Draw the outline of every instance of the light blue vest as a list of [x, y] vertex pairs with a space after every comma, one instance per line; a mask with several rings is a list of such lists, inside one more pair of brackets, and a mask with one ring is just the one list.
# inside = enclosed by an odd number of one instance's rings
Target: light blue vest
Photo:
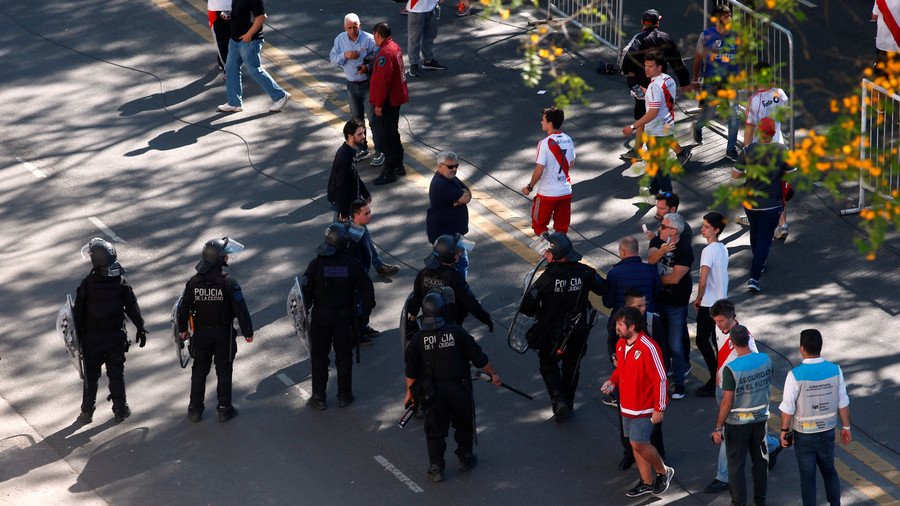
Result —
[[794, 430], [801, 433], [816, 433], [835, 429], [839, 405], [839, 379], [841, 371], [839, 365], [826, 361], [818, 363], [808, 364], [804, 363], [795, 368], [792, 372], [797, 382], [799, 392], [792, 424]]
[[737, 425], [754, 423], [767, 420], [769, 416], [769, 406], [770, 388], [773, 370], [771, 360], [765, 353], [752, 353], [738, 357], [724, 366], [732, 371], [735, 379], [735, 392], [734, 403], [726, 420], [728, 424]]

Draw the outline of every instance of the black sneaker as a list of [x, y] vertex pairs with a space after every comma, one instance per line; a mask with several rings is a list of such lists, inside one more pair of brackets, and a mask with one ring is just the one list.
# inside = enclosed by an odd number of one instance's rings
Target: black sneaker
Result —
[[365, 159], [370, 157], [371, 153], [366, 149], [362, 149], [357, 152], [353, 159], [356, 162], [358, 162]]
[[602, 399], [602, 403], [609, 406], [616, 408], [619, 406], [618, 400], [613, 392], [609, 394]]
[[402, 176], [406, 175], [407, 171], [406, 173], [405, 165], [401, 164], [400, 166], [396, 167], [395, 166], [394, 172], [395, 176]]
[[467, 472], [476, 466], [478, 462], [477, 455], [471, 452], [466, 455], [459, 458], [459, 465], [458, 470], [461, 472]]
[[399, 266], [392, 264], [383, 264], [376, 268], [376, 273], [380, 276], [385, 277], [389, 277], [395, 275], [399, 270]]
[[120, 423], [130, 416], [131, 412], [129, 407], [126, 403], [121, 407], [113, 409], [115, 423]]
[[444, 477], [443, 473], [444, 469], [440, 466], [436, 464], [431, 464], [428, 469], [427, 474], [430, 479], [435, 482], [444, 482]]
[[189, 407], [188, 412], [188, 417], [190, 421], [196, 423], [201, 421], [202, 415], [202, 409], [196, 409]]
[[344, 408], [342, 407], [347, 407], [353, 403], [355, 399], [352, 393], [348, 394], [343, 394], [345, 395], [339, 394], [338, 397], [338, 403], [339, 407]]
[[620, 155], [621, 160], [630, 161], [634, 159], [638, 159], [639, 157], [638, 153], [633, 149], [629, 149], [628, 151]]
[[653, 495], [660, 495], [667, 490], [674, 475], [674, 468], [666, 466], [666, 474], [657, 474], [656, 478], [653, 485], [652, 490]]
[[87, 409], [82, 409], [81, 412], [77, 418], [78, 421], [84, 424], [92, 423], [92, 416], [94, 412], [95, 408], [91, 408]]
[[383, 165], [385, 161], [385, 157], [383, 153], [378, 152], [377, 151], [370, 162], [370, 166], [376, 167], [379, 166]]
[[374, 182], [375, 185], [380, 185], [389, 184], [397, 181], [397, 178], [393, 170], [384, 170], [382, 173]]
[[783, 448], [780, 444], [768, 454], [768, 469], [771, 470], [774, 468], [777, 462], [778, 455], [780, 454]]
[[238, 412], [232, 405], [227, 408], [218, 407], [217, 410], [218, 422], [225, 422], [237, 416]]
[[683, 149], [683, 150], [675, 156], [677, 160], [682, 166], [686, 165], [692, 156], [691, 151], [687, 149]]
[[703, 140], [702, 135], [702, 128], [698, 127], [697, 123], [692, 124], [692, 129], [693, 139], [696, 144], [702, 144]]
[[761, 291], [761, 287], [760, 286], [759, 281], [751, 278], [748, 282], [747, 286], [749, 291], [755, 294], [755, 293], [759, 293]]
[[704, 488], [704, 493], [711, 494], [717, 494], [725, 491], [729, 489], [729, 484], [721, 481], [715, 478], [711, 483]]
[[378, 336], [380, 335], [380, 331], [378, 331], [372, 328], [368, 325], [367, 324], [363, 330], [363, 334], [367, 337], [373, 338]]
[[637, 497], [642, 495], [649, 494], [653, 493], [653, 486], [644, 483], [639, 479], [638, 483], [632, 488], [628, 490], [625, 494], [628, 497]]
[[359, 346], [370, 346], [374, 344], [372, 339], [369, 337], [365, 335], [360, 335], [362, 336], [359, 336], [357, 341]]
[[317, 410], [323, 410], [327, 409], [327, 405], [323, 396], [313, 395], [308, 400], [306, 404], [307, 406]]
[[559, 402], [554, 409], [555, 420], [557, 423], [561, 423], [571, 418], [572, 412], [567, 404], [563, 402]]
[[412, 64], [409, 69], [408, 72], [410, 76], [415, 77], [419, 77], [421, 76], [421, 72], [420, 68], [418, 64]]
[[736, 149], [734, 150], [730, 150], [726, 151], [725, 156], [725, 158], [733, 162], [737, 162], [739, 158], [739, 155]]
[[445, 70], [448, 68], [440, 63], [435, 59], [423, 62], [422, 67], [423, 69], [432, 70]]

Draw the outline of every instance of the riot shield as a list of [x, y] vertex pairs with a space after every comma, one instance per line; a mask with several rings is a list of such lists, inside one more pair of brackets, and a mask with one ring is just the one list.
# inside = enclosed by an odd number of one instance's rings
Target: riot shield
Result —
[[546, 263], [546, 259], [542, 258], [535, 267], [524, 276], [523, 283], [523, 292], [518, 304], [516, 306], [514, 315], [508, 331], [508, 344], [511, 349], [520, 354], [524, 354], [528, 349], [528, 345], [526, 337], [526, 332], [536, 323], [536, 318], [527, 316], [519, 312], [521, 304], [532, 285], [536, 274]]
[[403, 357], [405, 354], [409, 339], [413, 334], [419, 330], [418, 318], [415, 322], [411, 322], [408, 318], [408, 306], [415, 292], [411, 292], [404, 303], [400, 317], [399, 328]]
[[294, 284], [287, 297], [287, 315], [292, 323], [296, 335], [300, 342], [300, 361], [306, 360], [310, 355], [309, 328], [310, 324], [307, 311], [308, 311], [298, 279], [295, 275]]
[[[177, 317], [178, 310], [183, 301], [183, 293], [173, 306], [171, 318], [172, 329], [171, 336], [173, 343], [175, 352], [181, 367], [186, 368], [191, 359], [190, 350], [190, 338], [183, 341], [178, 330]], [[192, 319], [189, 319], [190, 334], [193, 330]]]
[[67, 294], [67, 302], [59, 309], [56, 320], [56, 325], [57, 335], [61, 338], [74, 367], [79, 372], [79, 377], [83, 380], [84, 376], [83, 353], [80, 340], [75, 327], [73, 310], [74, 306], [73, 301], [70, 294]]

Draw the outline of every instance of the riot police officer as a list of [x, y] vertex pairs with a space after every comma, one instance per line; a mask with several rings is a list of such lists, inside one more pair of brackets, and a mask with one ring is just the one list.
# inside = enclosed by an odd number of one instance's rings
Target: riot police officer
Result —
[[457, 443], [456, 455], [459, 459], [459, 471], [467, 472], [477, 464], [477, 458], [473, 451], [473, 442], [475, 433], [474, 410], [470, 364], [487, 372], [496, 386], [501, 384], [499, 375], [495, 372], [487, 357], [471, 335], [460, 326], [447, 320], [449, 305], [438, 290], [426, 295], [422, 303], [423, 319], [421, 328], [410, 340], [405, 353], [407, 392], [405, 402], [407, 406], [414, 401], [426, 405], [425, 428], [429, 460], [428, 477], [437, 483], [444, 480], [446, 440], [451, 424], [455, 430], [454, 438]]
[[542, 254], [549, 263], [546, 269], [523, 298], [519, 311], [526, 315], [536, 317], [538, 322], [528, 332], [529, 346], [538, 351], [540, 371], [551, 399], [555, 420], [561, 422], [570, 417], [574, 408], [574, 396], [578, 385], [580, 362], [586, 351], [587, 339], [595, 312], [588, 298], [590, 290], [601, 296], [607, 289], [606, 283], [593, 268], [578, 262], [583, 256], [573, 249], [572, 241], [564, 234], [556, 232], [545, 236], [551, 246]]
[[439, 236], [433, 246], [433, 252], [424, 259], [425, 266], [417, 275], [414, 285], [414, 289], [407, 303], [408, 320], [413, 323], [422, 305], [423, 299], [430, 290], [446, 286], [452, 288], [456, 299], [448, 305], [448, 319], [457, 325], [461, 325], [469, 313], [489, 327], [489, 332], [493, 332], [493, 323], [490, 315], [481, 305], [479, 301], [472, 292], [463, 273], [456, 269], [456, 265], [463, 252], [463, 240], [461, 234]]
[[116, 250], [110, 242], [95, 237], [82, 248], [82, 256], [90, 259], [93, 267], [89, 275], [83, 279], [77, 290], [73, 313], [76, 329], [81, 340], [84, 360], [84, 374], [83, 397], [79, 419], [83, 423], [91, 423], [94, 410], [101, 366], [105, 364], [109, 381], [110, 399], [113, 403], [113, 411], [116, 422], [121, 422], [131, 414], [126, 398], [124, 379], [125, 354], [129, 346], [124, 320], [126, 315], [137, 328], [136, 341], [140, 347], [145, 347], [147, 334], [135, 294], [123, 275], [125, 271], [118, 262]]
[[[232, 324], [236, 317], [247, 344], [253, 341], [253, 327], [246, 301], [239, 283], [224, 271], [230, 257], [235, 257], [243, 251], [244, 246], [229, 237], [207, 241], [202, 249], [201, 259], [195, 267], [197, 273], [186, 282], [182, 303], [177, 310], [177, 326], [183, 339], [191, 338], [191, 353], [194, 359], [192, 368], [190, 398], [187, 417], [194, 422], [200, 422], [203, 411], [207, 376], [214, 362], [217, 379], [217, 409], [218, 421], [224, 422], [239, 414], [232, 404], [232, 381], [233, 363], [237, 348], [237, 333]], [[190, 316], [193, 320], [193, 335], [188, 334]]]
[[358, 296], [366, 318], [375, 305], [373, 284], [357, 259], [349, 256], [347, 251], [349, 238], [348, 223], [333, 223], [326, 229], [325, 240], [317, 251], [317, 256], [310, 263], [301, 281], [301, 288], [304, 298], [311, 307], [310, 337], [312, 380], [312, 394], [306, 405], [319, 410], [326, 410], [326, 389], [328, 378], [329, 354], [333, 346], [337, 373], [339, 407], [347, 407], [355, 400], [352, 391], [352, 351], [357, 344], [358, 334], [356, 303]]

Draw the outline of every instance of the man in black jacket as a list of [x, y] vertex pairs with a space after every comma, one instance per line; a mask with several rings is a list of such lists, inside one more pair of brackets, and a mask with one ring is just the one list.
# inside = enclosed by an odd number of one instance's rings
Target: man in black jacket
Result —
[[[177, 323], [182, 339], [191, 338], [191, 354], [194, 359], [192, 368], [190, 398], [187, 417], [194, 422], [200, 422], [204, 406], [206, 379], [214, 362], [217, 379], [217, 409], [218, 421], [224, 422], [239, 414], [232, 404], [232, 381], [233, 363], [237, 348], [237, 332], [232, 326], [236, 317], [247, 344], [253, 341], [253, 326], [245, 298], [238, 282], [224, 271], [230, 256], [234, 257], [243, 251], [243, 245], [225, 236], [225, 238], [206, 241], [200, 259], [195, 268], [197, 272], [186, 284], [182, 301], [177, 310]], [[194, 335], [189, 335], [189, 317], [193, 319]]]
[[[669, 34], [659, 30], [659, 23], [662, 17], [654, 8], [644, 12], [642, 16], [642, 31], [635, 35], [623, 49], [619, 64], [622, 72], [626, 77], [626, 83], [634, 98], [634, 121], [646, 115], [646, 105], [643, 95], [650, 83], [650, 78], [646, 76], [644, 67], [647, 54], [655, 50], [662, 54], [665, 63], [662, 72], [670, 75], [674, 72], [680, 87], [691, 86], [690, 74], [684, 63], [680, 52], [675, 42]], [[634, 148], [622, 155], [623, 159], [629, 160], [638, 157]], [[636, 139], [635, 148], [639, 145], [643, 127], [635, 130]], [[639, 94], [633, 89], [638, 85], [643, 91]]]
[[76, 330], [81, 340], [84, 359], [84, 374], [83, 399], [78, 420], [84, 423], [91, 423], [94, 410], [101, 366], [105, 364], [109, 382], [110, 398], [113, 403], [113, 411], [116, 422], [121, 422], [131, 414], [125, 395], [124, 373], [125, 353], [129, 347], [124, 321], [126, 314], [137, 329], [136, 341], [141, 347], [145, 346], [147, 333], [144, 327], [144, 322], [134, 293], [123, 275], [125, 271], [118, 262], [115, 248], [108, 242], [99, 238], [95, 238], [82, 248], [82, 255], [91, 259], [93, 267], [89, 275], [84, 278], [77, 290], [73, 313]]
[[[543, 254], [549, 265], [522, 300], [520, 313], [537, 318], [535, 328], [529, 331], [529, 345], [538, 351], [540, 371], [551, 399], [555, 420], [561, 422], [570, 417], [574, 408], [574, 396], [578, 385], [580, 362], [586, 351], [587, 340], [591, 325], [590, 314], [593, 308], [588, 298], [588, 291], [603, 296], [607, 289], [606, 283], [593, 268], [578, 262], [583, 256], [573, 249], [572, 243], [565, 234], [555, 232], [546, 236], [551, 246]], [[540, 337], [533, 337], [535, 329]]]

